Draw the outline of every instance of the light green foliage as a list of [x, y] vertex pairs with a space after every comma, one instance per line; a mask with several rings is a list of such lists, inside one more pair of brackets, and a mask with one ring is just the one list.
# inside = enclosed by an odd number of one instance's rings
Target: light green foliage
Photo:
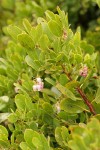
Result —
[[23, 141], [20, 145], [21, 149], [24, 150], [24, 146], [27, 145], [28, 145], [30, 149], [37, 150], [35, 149], [44, 150], [50, 150], [50, 148], [48, 142], [44, 136], [43, 134], [39, 134], [39, 133], [30, 129], [26, 129], [24, 135], [24, 136], [26, 143], [23, 143]]
[[[5, 52], [5, 58], [0, 58], [0, 66], [1, 70], [0, 81], [0, 96], [2, 97], [6, 95], [9, 99], [10, 110], [6, 109], [10, 114], [8, 118], [8, 127], [11, 133], [9, 136], [10, 142], [11, 140], [10, 148], [14, 149], [31, 150], [33, 149], [44, 150], [60, 149], [59, 144], [64, 150], [70, 148], [70, 140], [76, 147], [81, 146], [76, 144], [76, 139], [79, 139], [85, 148], [80, 134], [76, 135], [74, 140], [74, 133], [69, 134], [69, 130], [64, 126], [76, 125], [80, 130], [79, 122], [83, 122], [87, 123], [88, 118], [92, 115], [89, 109], [84, 102], [82, 98], [81, 94], [78, 93], [77, 87], [80, 87], [92, 103], [95, 109], [99, 107], [98, 92], [98, 87], [99, 81], [96, 83], [94, 76], [98, 76], [97, 64], [96, 63], [97, 54], [92, 46], [85, 41], [81, 40], [80, 28], [78, 28], [74, 34], [69, 26], [67, 16], [64, 11], [61, 11], [60, 8], [57, 8], [58, 14], [48, 11], [45, 12], [45, 19], [41, 18], [38, 18], [37, 25], [33, 26], [31, 24], [27, 19], [23, 19], [23, 27], [18, 27], [15, 25], [10, 25], [7, 29], [9, 34], [12, 38], [12, 41], [10, 41], [7, 48]], [[37, 84], [36, 78], [41, 78], [44, 85], [43, 89], [39, 91], [38, 90], [34, 90], [33, 86]], [[80, 76], [80, 70], [85, 66], [89, 69], [86, 77]], [[41, 12], [41, 8], [33, 2], [33, 6]], [[99, 121], [95, 121], [99, 124]], [[93, 122], [95, 122], [94, 118]]]
[[0, 125], [0, 148], [9, 148], [10, 142], [9, 144], [8, 137], [8, 132], [5, 127], [4, 127]]
[[[14, 24], [18, 25], [22, 27], [22, 19], [25, 19], [24, 22], [26, 19], [27, 18], [32, 21], [32, 24], [36, 24], [37, 17], [43, 17], [45, 13], [46, 10], [51, 10], [52, 12], [56, 12], [56, 7], [58, 6], [63, 10], [68, 13], [69, 19], [69, 23], [70, 23], [72, 27], [76, 28], [79, 23], [82, 26], [83, 30], [88, 26], [90, 20], [93, 20], [95, 16], [96, 17], [98, 16], [100, 11], [96, 8], [96, 3], [93, 3], [93, 1], [98, 3], [99, 5], [99, 0], [78, 0], [66, 0], [68, 1], [62, 0], [49, 0], [36, 0], [32, 1], [28, 0], [1, 0], [0, 3], [0, 27], [1, 25], [0, 32], [0, 50], [4, 50], [9, 40], [9, 38], [7, 35], [7, 33], [6, 26], [12, 24], [10, 25]], [[88, 19], [88, 15], [92, 17]], [[2, 51], [0, 51], [0, 54], [2, 54]], [[28, 22], [27, 21], [27, 25], [29, 26]], [[48, 18], [50, 17], [48, 14]], [[63, 14], [62, 17], [63, 19]], [[77, 6], [76, 4], [77, 2]], [[5, 35], [6, 33], [6, 37]], [[95, 15], [92, 15], [93, 14]], [[53, 18], [53, 15], [52, 16]]]
[[100, 123], [97, 119], [93, 118], [92, 119], [87, 125], [86, 127], [83, 123], [83, 125], [80, 124], [80, 126], [73, 127], [73, 129], [71, 130], [73, 130], [71, 134], [72, 134], [72, 141], [71, 139], [68, 143], [69, 147], [73, 150], [83, 149], [84, 150], [99, 149], [100, 145]]
[[[74, 125], [69, 127], [69, 129], [67, 129], [67, 128], [63, 126], [61, 127], [57, 127], [55, 131], [55, 137], [59, 145], [63, 148], [68, 149], [68, 147], [72, 150], [78, 150], [82, 149], [84, 150], [99, 149], [100, 145], [100, 124], [99, 120], [95, 119], [97, 118], [92, 118], [91, 121], [90, 121], [86, 124], [88, 125], [81, 123], [78, 125]], [[71, 132], [69, 135], [69, 131]]]

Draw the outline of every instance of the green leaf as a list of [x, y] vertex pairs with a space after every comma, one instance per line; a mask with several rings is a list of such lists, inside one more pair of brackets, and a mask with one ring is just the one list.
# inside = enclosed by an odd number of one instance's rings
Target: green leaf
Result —
[[[79, 81], [73, 80], [69, 82], [65, 85], [65, 87], [70, 89], [71, 88], [75, 88], [80, 85]], [[76, 99], [81, 99], [77, 97], [76, 97]]]
[[55, 20], [55, 14], [51, 11], [48, 10], [45, 12], [47, 20]]
[[83, 59], [81, 55], [79, 54], [75, 54], [75, 59], [77, 63], [81, 63]]
[[8, 132], [6, 128], [4, 126], [0, 125], [0, 148], [3, 148], [1, 147], [5, 148], [9, 148], [10, 142], [9, 144], [8, 137]]
[[37, 63], [36, 63], [27, 55], [25, 59], [26, 63], [35, 70], [38, 71], [40, 67]]
[[62, 148], [64, 145], [62, 136], [61, 131], [61, 127], [57, 127], [55, 130], [55, 136], [56, 140], [60, 146], [61, 144]]
[[95, 102], [99, 104], [100, 102], [100, 88], [98, 88], [95, 99], [94, 100]]
[[[96, 138], [99, 139], [98, 136], [97, 138], [100, 128], [98, 129], [100, 123], [98, 122], [100, 121], [95, 118], [91, 118], [91, 122], [90, 120], [87, 124], [88, 125], [81, 123], [77, 126], [72, 126], [71, 128], [73, 129], [71, 129], [73, 141], [69, 141], [69, 143], [71, 143], [76, 142], [74, 143], [77, 147], [81, 147], [79, 146], [84, 145], [82, 146], [85, 150], [87, 146], [89, 149], [87, 150], [91, 150], [92, 143], [94, 143], [95, 147], [97, 144], [95, 143], [96, 139]], [[81, 145], [77, 142], [78, 140], [81, 144]], [[71, 145], [70, 146], [71, 148]], [[74, 150], [74, 147], [73, 148]]]
[[24, 19], [23, 22], [23, 24], [25, 28], [28, 33], [30, 32], [32, 27], [28, 20], [26, 19]]
[[[29, 126], [30, 128], [31, 129], [35, 131], [39, 130], [38, 129], [38, 124], [34, 121], [32, 121]], [[33, 113], [35, 114], [33, 110], [33, 112], [31, 110], [32, 114], [32, 119], [33, 117]], [[36, 115], [37, 115], [37, 114], [36, 113]], [[35, 116], [35, 117], [36, 117], [37, 116]], [[30, 117], [29, 116], [29, 118], [30, 118]]]
[[64, 28], [68, 29], [69, 25], [68, 24], [68, 15], [64, 13], [66, 12], [62, 11], [58, 6], [57, 9], [58, 12], [63, 25], [64, 25]]
[[33, 109], [34, 108], [33, 105], [31, 98], [27, 95], [23, 95], [25, 100], [25, 103], [27, 111], [29, 111]]
[[63, 127], [57, 127], [55, 130], [55, 136], [56, 140], [58, 143], [60, 145], [65, 148], [67, 145], [67, 144], [69, 137], [68, 129], [66, 127], [62, 126]]
[[16, 113], [11, 113], [9, 117], [8, 118], [9, 122], [14, 123], [18, 120], [18, 115], [17, 117]]
[[51, 11], [48, 10], [45, 12], [47, 20], [55, 20], [55, 14]]
[[24, 134], [24, 138], [28, 146], [33, 150], [35, 150], [35, 147], [33, 143], [32, 144], [32, 140], [34, 136], [34, 131], [31, 129], [26, 129]]
[[84, 62], [87, 63], [91, 63], [91, 58], [89, 54], [86, 54], [84, 57]]
[[77, 47], [75, 48], [80, 47], [81, 34], [80, 33], [80, 27], [78, 27], [76, 32], [72, 40], [74, 44], [74, 46]]
[[93, 119], [92, 117], [90, 122], [88, 122], [87, 127], [89, 130], [92, 129], [96, 130], [97, 128], [99, 132], [100, 128], [100, 121], [97, 119], [93, 117]]
[[34, 136], [32, 140], [35, 147], [40, 150], [50, 150], [50, 148], [47, 140], [44, 136], [43, 134], [40, 134], [34, 131], [35, 134], [35, 138]]
[[63, 141], [64, 139], [64, 144], [66, 142], [67, 143], [69, 139], [69, 134], [68, 129], [64, 126], [62, 126], [62, 132], [61, 130]]
[[94, 52], [94, 47], [92, 45], [88, 44], [87, 43], [86, 41], [82, 41], [81, 43], [81, 47], [84, 52], [91, 54]]
[[24, 33], [23, 34], [19, 34], [18, 36], [18, 40], [22, 46], [26, 48], [28, 50], [34, 50], [34, 46], [35, 46], [34, 42], [30, 36], [28, 34]]
[[[8, 137], [8, 132], [6, 128], [4, 126], [0, 125], [0, 135], [2, 134], [3, 135], [4, 134], [7, 139]], [[2, 137], [0, 137], [0, 138], [1, 138]]]
[[42, 89], [44, 90], [40, 91], [48, 95], [55, 97], [56, 95], [57, 94], [52, 91], [48, 89], [44, 88]]
[[74, 140], [73, 141], [69, 141], [68, 146], [69, 144], [69, 147], [73, 150], [81, 150], [79, 149], [84, 150], [90, 150], [85, 144], [81, 137], [77, 135], [74, 135]]
[[48, 114], [51, 115], [53, 115], [54, 112], [53, 111], [52, 105], [46, 102], [44, 104], [43, 102], [42, 108], [43, 106], [43, 111]]
[[65, 74], [61, 74], [59, 78], [59, 80], [60, 84], [64, 86], [64, 84], [65, 86], [68, 81], [69, 80]]
[[42, 35], [43, 33], [42, 26], [43, 25], [39, 24], [35, 27], [32, 27], [30, 31], [30, 35], [32, 38], [35, 44], [36, 43], [37, 43]]
[[28, 75], [29, 74], [22, 74], [22, 87], [23, 87], [29, 91], [31, 91], [32, 90], [33, 82]]
[[27, 144], [28, 146], [29, 144], [29, 147], [33, 150], [39, 149], [40, 150], [50, 150], [50, 148], [48, 142], [44, 136], [43, 134], [39, 134], [39, 133], [30, 129], [26, 129], [24, 135], [25, 140]]
[[42, 26], [43, 33], [47, 35], [51, 41], [52, 40], [55, 38], [55, 35], [51, 32], [47, 22], [42, 18], [38, 18], [37, 22], [41, 24]]
[[58, 25], [55, 21], [51, 20], [52, 21], [49, 21], [48, 25], [51, 31], [54, 35], [58, 37], [62, 36], [63, 32], [60, 26], [59, 27], [59, 23]]
[[25, 111], [26, 107], [25, 102], [25, 96], [21, 95], [23, 94], [18, 94], [17, 96], [16, 94], [15, 101], [15, 102], [17, 106], [17, 108]]
[[27, 145], [25, 142], [21, 142], [20, 144], [20, 148], [23, 150], [31, 150]]
[[22, 33], [22, 30], [16, 26], [12, 25], [10, 25], [10, 27], [9, 25], [7, 29], [8, 31], [8, 32], [11, 36], [13, 38], [16, 40], [17, 40], [17, 36]]
[[78, 100], [77, 99], [77, 97], [75, 97], [75, 95], [67, 88], [58, 83], [56, 86], [59, 91], [63, 94], [66, 95], [66, 96], [74, 101]]
[[45, 80], [46, 81], [52, 85], [55, 85], [56, 83], [54, 80], [48, 77], [46, 77]]
[[78, 101], [73, 101], [70, 99], [65, 99], [61, 101], [60, 105], [62, 110], [63, 110], [69, 113], [80, 113], [84, 111], [88, 111], [86, 108], [86, 107], [83, 101], [79, 100], [80, 101], [76, 100]]
[[57, 56], [55, 52], [54, 51], [49, 49], [50, 57], [54, 62], [56, 57]]
[[25, 111], [28, 111], [33, 109], [33, 106], [32, 101], [29, 96], [20, 94], [18, 94], [17, 96], [16, 94], [15, 101], [15, 102], [17, 106], [17, 108]]
[[57, 57], [56, 58], [56, 62], [62, 61], [64, 54], [65, 53], [59, 53]]
[[43, 148], [43, 143], [40, 143], [42, 142], [38, 139], [40, 138], [35, 137], [34, 136], [32, 140], [34, 145], [36, 149], [42, 150]]
[[40, 38], [40, 40], [38, 42], [40, 46], [41, 49], [42, 47], [42, 50], [47, 50], [48, 47], [50, 43], [48, 36], [45, 34], [43, 34]]

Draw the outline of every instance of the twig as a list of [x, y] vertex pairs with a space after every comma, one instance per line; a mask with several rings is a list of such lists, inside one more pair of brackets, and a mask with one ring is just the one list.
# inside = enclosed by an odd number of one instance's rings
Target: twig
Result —
[[76, 88], [78, 92], [86, 104], [89, 108], [91, 113], [94, 115], [96, 115], [96, 113], [92, 105], [88, 99], [85, 94], [80, 87], [78, 87]]
[[[77, 91], [80, 95], [88, 107], [90, 111], [93, 115], [96, 115], [96, 113], [91, 103], [88, 99], [86, 95], [82, 90], [80, 87], [77, 87], [76, 89]], [[71, 82], [72, 80], [72, 79], [70, 75], [71, 74], [68, 74], [65, 68], [66, 67], [62, 65], [63, 71], [69, 79]]]

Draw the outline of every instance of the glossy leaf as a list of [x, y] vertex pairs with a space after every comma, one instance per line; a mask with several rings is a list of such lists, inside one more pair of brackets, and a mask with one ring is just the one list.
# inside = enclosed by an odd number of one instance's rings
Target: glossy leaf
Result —
[[38, 70], [40, 66], [39, 67], [40, 63], [39, 65], [37, 64], [27, 55], [25, 59], [26, 63], [35, 70], [38, 71]]
[[12, 25], [11, 25], [7, 28], [8, 30], [8, 32], [12, 37], [13, 38], [16, 40], [17, 40], [17, 36], [22, 33], [22, 30], [16, 26]]
[[74, 101], [70, 99], [65, 99], [61, 101], [60, 105], [62, 110], [63, 110], [69, 113], [80, 113], [84, 111], [88, 111], [84, 103], [85, 102], [78, 100], [80, 101]]
[[48, 24], [51, 31], [54, 35], [58, 37], [62, 35], [62, 30], [60, 26], [59, 27], [59, 23], [58, 25], [55, 21], [51, 20], [51, 22], [50, 20]]
[[61, 93], [65, 95], [69, 98], [75, 101], [77, 100], [77, 99], [73, 93], [67, 88], [61, 85], [62, 84], [57, 84], [56, 86], [58, 89], [58, 91], [59, 89]]
[[19, 34], [18, 36], [18, 40], [22, 46], [26, 48], [28, 50], [34, 50], [34, 44], [35, 46], [34, 42], [28, 34], [22, 33], [24, 34]]
[[23, 22], [23, 24], [27, 32], [29, 33], [32, 27], [28, 20], [26, 19], [24, 19]]

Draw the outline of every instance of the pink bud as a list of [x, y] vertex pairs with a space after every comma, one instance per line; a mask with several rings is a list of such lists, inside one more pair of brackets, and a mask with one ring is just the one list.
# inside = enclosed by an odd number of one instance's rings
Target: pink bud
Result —
[[33, 91], [37, 91], [38, 88], [37, 85], [33, 85]]
[[33, 86], [33, 91], [41, 91], [43, 89], [44, 85], [44, 83], [42, 81], [41, 83], [34, 85]]
[[41, 91], [43, 89], [44, 85], [44, 83], [43, 83], [41, 78], [36, 78], [36, 82], [38, 82], [34, 85], [33, 86], [33, 90], [36, 91]]
[[44, 84], [43, 82], [39, 82], [38, 85], [40, 85], [43, 90]]
[[79, 71], [80, 76], [86, 77], [88, 73], [88, 69], [87, 66], [84, 66], [80, 71], [80, 73]]
[[37, 85], [37, 91], [41, 91], [42, 90], [41, 85]]
[[17, 87], [14, 88], [16, 94], [17, 93], [19, 92], [19, 88]]
[[43, 82], [42, 81], [42, 79], [40, 78], [36, 78], [37, 83]]

